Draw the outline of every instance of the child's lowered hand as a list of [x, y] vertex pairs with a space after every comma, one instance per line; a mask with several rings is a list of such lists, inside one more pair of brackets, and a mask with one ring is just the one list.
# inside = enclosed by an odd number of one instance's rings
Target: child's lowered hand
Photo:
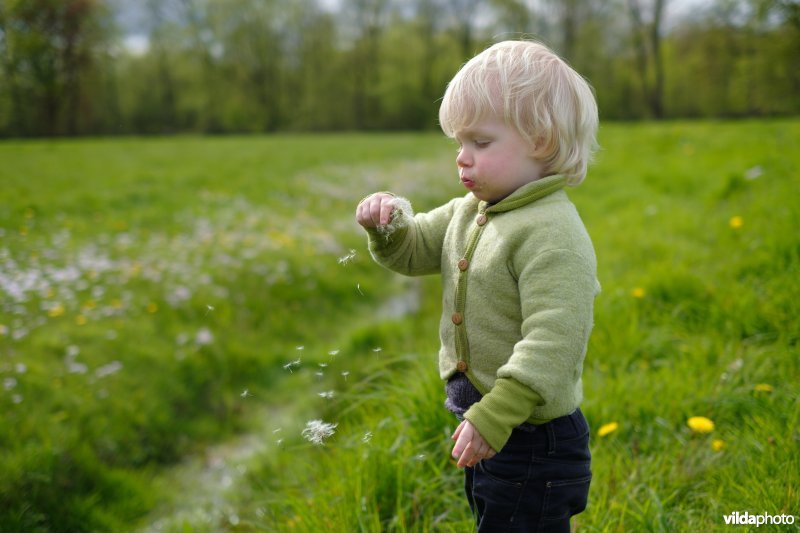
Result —
[[391, 221], [391, 215], [392, 211], [395, 207], [394, 203], [395, 197], [389, 193], [379, 192], [371, 195], [360, 202], [357, 208], [356, 217], [357, 222], [365, 228], [373, 228], [386, 225]]
[[484, 439], [473, 425], [467, 420], [463, 420], [450, 438], [456, 441], [452, 453], [453, 458], [457, 460], [457, 464], [458, 468], [471, 467], [478, 463], [481, 459], [491, 459], [496, 453]]

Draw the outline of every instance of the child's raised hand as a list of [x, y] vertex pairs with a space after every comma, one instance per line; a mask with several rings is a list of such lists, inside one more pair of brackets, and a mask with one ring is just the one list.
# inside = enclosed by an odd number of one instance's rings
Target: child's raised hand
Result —
[[379, 192], [371, 195], [360, 202], [357, 208], [356, 215], [356, 219], [359, 224], [365, 228], [372, 228], [385, 225], [390, 222], [392, 211], [395, 207], [394, 203], [395, 197], [389, 193]]
[[453, 458], [457, 460], [458, 469], [466, 466], [471, 467], [478, 463], [481, 459], [491, 459], [496, 453], [484, 439], [473, 425], [467, 420], [463, 420], [455, 431], [451, 438], [456, 441], [452, 453]]

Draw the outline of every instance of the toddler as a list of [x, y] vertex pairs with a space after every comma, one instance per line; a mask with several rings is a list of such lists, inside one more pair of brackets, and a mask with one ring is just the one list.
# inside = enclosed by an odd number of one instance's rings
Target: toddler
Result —
[[453, 457], [465, 472], [465, 492], [479, 531], [569, 531], [569, 518], [585, 509], [591, 479], [588, 425], [578, 406], [582, 399], [581, 373], [593, 320], [593, 302], [600, 289], [596, 274], [596, 258], [589, 234], [563, 188], [582, 183], [595, 145], [598, 117], [593, 91], [585, 80], [546, 46], [532, 41], [509, 41], [497, 43], [467, 62], [449, 83], [438, 113], [442, 131], [460, 145], [456, 161], [460, 181], [469, 192], [427, 213], [414, 214], [408, 201], [386, 192], [372, 194], [358, 204], [356, 221], [367, 230], [370, 254], [380, 265], [405, 275], [440, 274], [442, 281], [442, 313], [440, 325], [439, 375], [445, 382], [446, 406], [461, 421], [453, 435]]

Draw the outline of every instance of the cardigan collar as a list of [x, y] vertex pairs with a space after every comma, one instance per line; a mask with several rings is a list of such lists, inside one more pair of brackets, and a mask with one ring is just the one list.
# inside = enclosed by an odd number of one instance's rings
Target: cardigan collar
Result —
[[479, 212], [483, 212], [496, 213], [509, 211], [523, 206], [546, 196], [563, 188], [566, 184], [566, 177], [562, 175], [552, 175], [529, 183], [522, 186], [505, 198], [495, 204], [491, 204], [485, 201], [479, 202]]

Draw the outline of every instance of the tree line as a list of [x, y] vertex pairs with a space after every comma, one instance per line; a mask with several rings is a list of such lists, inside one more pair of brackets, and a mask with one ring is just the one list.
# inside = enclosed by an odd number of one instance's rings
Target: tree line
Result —
[[800, 3], [796, 0], [707, 0], [679, 19], [669, 15], [681, 0], [141, 0], [133, 12], [120, 0], [0, 0], [0, 137], [76, 135], [421, 129], [435, 129], [438, 102], [448, 81], [463, 62], [496, 40], [532, 37], [552, 46], [595, 87], [602, 120], [627, 120], [687, 117], [737, 117], [794, 115], [800, 112]]

